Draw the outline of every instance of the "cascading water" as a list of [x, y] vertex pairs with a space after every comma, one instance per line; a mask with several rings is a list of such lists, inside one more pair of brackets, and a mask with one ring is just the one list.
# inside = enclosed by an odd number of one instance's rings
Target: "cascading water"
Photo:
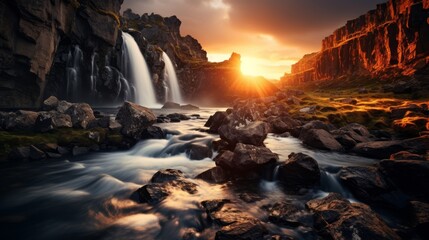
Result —
[[183, 100], [181, 94], [180, 88], [175, 70], [174, 66], [171, 60], [168, 55], [164, 52], [162, 54], [162, 58], [165, 64], [164, 75], [164, 79], [168, 79], [168, 84], [169, 90], [167, 95], [166, 93], [166, 101], [172, 101], [178, 103], [183, 103]]
[[80, 76], [80, 67], [83, 60], [83, 54], [81, 50], [77, 44], [74, 48], [73, 53], [70, 49], [68, 56], [66, 74], [68, 75], [66, 76], [67, 82], [67, 98], [71, 100], [77, 100], [79, 91], [78, 91], [81, 83], [80, 82], [81, 77]]
[[95, 97], [97, 93], [97, 81], [98, 75], [97, 77], [98, 71], [98, 67], [95, 62], [95, 60], [98, 56], [96, 52], [94, 52], [91, 57], [91, 67], [90, 84], [90, 91], [92, 96]]
[[138, 104], [149, 107], [157, 106], [158, 105], [156, 100], [154, 87], [151, 79], [148, 67], [144, 58], [138, 46], [133, 37], [129, 34], [123, 32], [122, 35], [124, 44], [123, 45], [123, 59], [122, 65], [126, 64], [125, 71], [127, 78], [132, 79], [132, 81], [136, 87], [136, 98], [135, 100]]

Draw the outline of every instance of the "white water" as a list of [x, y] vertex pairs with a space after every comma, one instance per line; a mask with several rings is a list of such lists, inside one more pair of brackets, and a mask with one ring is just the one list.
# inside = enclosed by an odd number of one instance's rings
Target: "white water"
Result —
[[71, 49], [68, 55], [66, 74], [68, 75], [66, 76], [67, 82], [67, 98], [71, 100], [75, 100], [78, 98], [78, 94], [81, 83], [80, 82], [80, 66], [83, 60], [83, 54], [81, 50], [77, 44], [76, 47], [75, 45], [72, 53]]
[[124, 43], [125, 49], [125, 54], [129, 64], [129, 74], [136, 87], [136, 97], [135, 102], [143, 106], [149, 107], [153, 107], [158, 105], [156, 100], [154, 87], [152, 82], [147, 64], [135, 40], [130, 34], [123, 32], [122, 35]]
[[181, 94], [180, 88], [175, 70], [174, 66], [171, 60], [168, 55], [164, 52], [162, 54], [162, 58], [165, 64], [164, 75], [164, 79], [168, 79], [168, 88], [169, 90], [167, 95], [166, 101], [172, 101], [178, 103], [183, 103], [183, 100]]

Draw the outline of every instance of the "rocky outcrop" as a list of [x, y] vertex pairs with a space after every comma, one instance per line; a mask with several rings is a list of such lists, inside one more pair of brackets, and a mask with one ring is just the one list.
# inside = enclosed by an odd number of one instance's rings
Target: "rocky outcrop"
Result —
[[429, 56], [429, 26], [428, 22], [429, 12], [429, 5], [427, 0], [390, 0], [389, 2], [377, 5], [377, 8], [353, 20], [348, 21], [345, 25], [323, 40], [321, 52], [305, 55], [299, 62], [292, 66], [291, 75], [285, 75], [284, 82], [288, 84], [299, 83], [317, 80], [327, 80], [360, 76], [369, 77], [380, 77], [413, 76], [428, 70]]
[[[0, 102], [0, 107], [31, 107], [42, 100], [47, 84], [49, 93], [60, 92], [54, 88], [65, 85], [65, 69], [67, 62], [67, 55], [75, 45], [81, 45], [84, 52], [82, 60], [87, 63], [82, 66], [90, 66], [91, 56], [95, 52], [109, 52], [116, 42], [119, 28], [118, 16], [122, 0], [112, 0], [104, 1], [98, 0], [82, 1], [78, 0], [68, 1], [63, 0], [47, 1], [43, 0], [31, 1], [13, 1], [7, 0], [0, 3], [0, 66], [0, 93], [1, 97]], [[84, 67], [83, 71], [91, 71]], [[87, 74], [89, 83], [89, 74]]]

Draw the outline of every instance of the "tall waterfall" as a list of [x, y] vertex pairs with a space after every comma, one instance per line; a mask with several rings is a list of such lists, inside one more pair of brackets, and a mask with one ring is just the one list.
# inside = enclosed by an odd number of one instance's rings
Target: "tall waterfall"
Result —
[[148, 107], [153, 107], [158, 105], [156, 100], [154, 87], [152, 82], [147, 64], [135, 40], [130, 34], [123, 32], [122, 35], [124, 43], [124, 59], [127, 64], [126, 71], [127, 77], [131, 79], [136, 87], [136, 103]]
[[78, 45], [75, 45], [73, 51], [68, 52], [67, 66], [66, 70], [67, 88], [67, 98], [73, 101], [74, 101], [78, 100], [78, 96], [79, 90], [81, 83], [80, 81], [81, 77], [80, 78], [81, 70], [81, 64], [83, 60], [83, 54], [81, 50]]
[[164, 52], [162, 52], [162, 58], [165, 64], [164, 75], [164, 79], [168, 79], [168, 92], [166, 95], [166, 101], [172, 101], [178, 103], [183, 103], [183, 100], [181, 94], [180, 88], [176, 74], [174, 66], [171, 60], [168, 55]]

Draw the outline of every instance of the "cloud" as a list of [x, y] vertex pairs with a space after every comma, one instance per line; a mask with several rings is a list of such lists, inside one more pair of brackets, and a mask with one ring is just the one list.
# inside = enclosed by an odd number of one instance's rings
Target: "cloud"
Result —
[[[376, 7], [378, 3], [385, 2], [386, 0], [281, 0], [125, 0], [121, 10], [129, 8], [140, 14], [147, 13], [157, 13], [165, 17], [175, 15], [182, 21], [181, 31], [182, 35], [189, 34], [196, 38], [211, 57], [216, 58], [229, 55], [232, 51], [240, 53], [244, 57], [251, 58], [254, 63], [263, 62], [267, 72], [273, 75], [282, 76], [284, 72], [290, 69], [290, 62], [297, 60], [305, 54], [319, 50], [321, 46], [321, 40], [330, 34], [337, 28], [345, 24], [347, 20], [353, 19]], [[266, 67], [268, 63], [265, 59], [273, 62], [272, 67]], [[281, 71], [278, 62], [285, 70]], [[261, 62], [254, 59], [259, 57]]]

